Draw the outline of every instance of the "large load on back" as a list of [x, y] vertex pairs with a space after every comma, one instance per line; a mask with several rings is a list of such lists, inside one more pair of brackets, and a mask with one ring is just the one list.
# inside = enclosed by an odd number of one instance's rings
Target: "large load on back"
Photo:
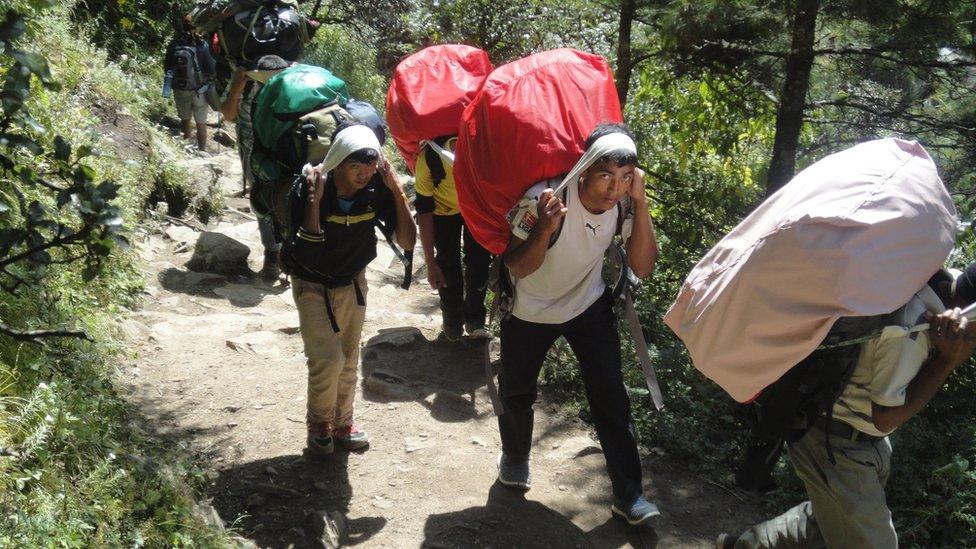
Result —
[[944, 263], [955, 242], [956, 211], [930, 156], [918, 143], [892, 139], [883, 139], [864, 143], [827, 157], [806, 169], [760, 206], [707, 253], [689, 275], [664, 320], [684, 342], [696, 367], [740, 402], [750, 401], [811, 354], [840, 318], [885, 315], [904, 305]]
[[456, 134], [463, 110], [471, 101], [492, 69], [488, 53], [476, 48], [462, 45], [440, 45], [426, 48], [406, 58], [398, 64], [391, 80], [387, 98], [387, 116], [391, 134], [409, 169], [413, 172], [421, 141]]
[[274, 54], [288, 61], [295, 61], [303, 54], [305, 45], [311, 38], [312, 31], [306, 18], [299, 13], [297, 0], [199, 0], [189, 15], [192, 24], [198, 32], [208, 35], [217, 32], [220, 56], [235, 66], [246, 66], [254, 63], [264, 55]]
[[506, 217], [509, 211], [533, 184], [568, 173], [584, 153], [584, 140], [599, 123], [621, 122], [622, 115], [611, 69], [603, 57], [570, 49], [558, 49], [533, 55], [498, 68], [491, 73], [476, 97], [463, 113], [459, 134], [454, 171], [460, 208], [467, 225], [479, 243], [494, 254], [501, 254], [507, 246], [510, 230]]
[[343, 120], [353, 120], [344, 108], [350, 99], [345, 82], [324, 68], [310, 65], [295, 65], [270, 78], [256, 97], [253, 114], [254, 135], [264, 150], [270, 152], [286, 172], [296, 173], [307, 162], [321, 162], [328, 150], [336, 126]]
[[261, 185], [256, 186], [252, 200], [257, 215], [272, 218], [279, 235], [287, 234], [291, 222], [287, 195], [292, 184], [304, 164], [322, 162], [331, 144], [331, 139], [339, 123], [354, 119], [343, 107], [350, 101], [345, 83], [325, 68], [307, 65], [295, 65], [270, 78], [255, 98], [252, 117], [255, 140], [250, 166]]

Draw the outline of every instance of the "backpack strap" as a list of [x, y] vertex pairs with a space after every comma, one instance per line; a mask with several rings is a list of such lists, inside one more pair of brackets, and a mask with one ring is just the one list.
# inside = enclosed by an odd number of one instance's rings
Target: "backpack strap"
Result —
[[[394, 231], [387, 231], [381, 222], [379, 216], [376, 216], [374, 223], [380, 230], [391, 249], [404, 266], [404, 275], [403, 280], [400, 286], [403, 290], [408, 290], [412, 283], [413, 271], [413, 250], [401, 250], [394, 241], [392, 235]], [[378, 193], [374, 192], [372, 196], [374, 212], [377, 210], [376, 197]]]
[[616, 222], [616, 226], [614, 236], [622, 236], [622, 230], [626, 212], [625, 212], [622, 204], [623, 200], [619, 200], [616, 204], [617, 216]]
[[613, 242], [607, 251], [611, 263], [620, 268], [620, 275], [613, 291], [614, 302], [623, 308], [631, 336], [644, 376], [647, 387], [657, 411], [664, 410], [663, 397], [640, 321], [633, 300], [633, 291], [640, 287], [640, 281], [633, 273], [628, 266], [626, 252], [618, 243]]
[[246, 44], [250, 36], [252, 36], [254, 27], [260, 15], [265, 8], [264, 6], [259, 6], [254, 10], [254, 14], [248, 26], [248, 29], [244, 36], [241, 46], [240, 53], [243, 61], [250, 61], [246, 54]]
[[443, 148], [451, 138], [450, 136], [443, 136], [425, 142], [424, 153], [426, 162], [435, 188], [446, 178], [446, 174], [445, 161], [453, 167], [454, 154]]

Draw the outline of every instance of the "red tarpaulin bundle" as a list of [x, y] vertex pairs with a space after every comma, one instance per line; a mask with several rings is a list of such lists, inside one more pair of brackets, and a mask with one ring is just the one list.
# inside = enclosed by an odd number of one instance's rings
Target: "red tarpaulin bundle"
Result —
[[454, 171], [460, 209], [468, 226], [479, 243], [496, 255], [502, 253], [507, 245], [510, 232], [506, 217], [508, 212], [532, 185], [540, 181], [568, 173], [583, 154], [585, 139], [597, 124], [619, 122], [623, 119], [612, 72], [605, 58], [571, 49], [558, 49], [536, 54], [500, 67], [491, 73], [479, 93], [465, 110], [461, 121]]
[[463, 110], [473, 99], [492, 68], [488, 54], [482, 50], [465, 45], [439, 45], [426, 48], [408, 57], [399, 63], [394, 72], [387, 96], [387, 120], [391, 135], [412, 173], [421, 141], [443, 136], [456, 134]]

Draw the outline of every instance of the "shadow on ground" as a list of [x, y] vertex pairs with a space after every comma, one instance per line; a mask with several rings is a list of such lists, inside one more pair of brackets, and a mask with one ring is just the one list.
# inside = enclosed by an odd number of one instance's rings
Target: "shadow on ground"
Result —
[[[217, 478], [210, 491], [214, 507], [225, 521], [232, 523], [242, 537], [252, 540], [260, 547], [279, 548], [321, 548], [322, 524], [319, 512], [338, 511], [345, 514], [352, 496], [347, 470], [348, 454], [339, 451], [327, 459], [309, 460], [300, 455], [287, 455], [235, 465], [219, 470]], [[343, 545], [357, 545], [370, 539], [386, 525], [385, 517], [362, 517], [345, 522], [347, 530], [343, 540]]]
[[491, 413], [489, 402], [479, 402], [478, 398], [485, 400], [484, 394], [478, 396], [478, 390], [486, 385], [485, 370], [485, 340], [475, 340], [450, 343], [438, 339], [428, 340], [418, 331], [407, 328], [381, 329], [378, 337], [398, 333], [405, 334], [396, 342], [367, 345], [362, 354], [362, 373], [365, 399], [375, 402], [415, 401], [428, 408], [433, 419], [442, 422], [462, 422]]
[[618, 547], [629, 544], [635, 547], [650, 548], [657, 546], [657, 537], [651, 528], [629, 528], [613, 518], [598, 527], [599, 532], [584, 532], [569, 519], [539, 502], [527, 500], [522, 492], [511, 490], [496, 482], [491, 488], [485, 505], [454, 512], [430, 516], [425, 524], [423, 548], [509, 547], [532, 548], [548, 548], [555, 547], [578, 548], [594, 547], [591, 534], [597, 533], [600, 547], [605, 547], [608, 540], [620, 541], [611, 546]]
[[192, 296], [210, 298], [223, 298], [236, 307], [249, 308], [259, 306], [267, 296], [278, 295], [290, 290], [290, 286], [280, 281], [272, 285], [262, 280], [256, 275], [227, 277], [222, 275], [184, 270], [170, 267], [160, 272], [158, 278], [160, 285], [168, 291]]

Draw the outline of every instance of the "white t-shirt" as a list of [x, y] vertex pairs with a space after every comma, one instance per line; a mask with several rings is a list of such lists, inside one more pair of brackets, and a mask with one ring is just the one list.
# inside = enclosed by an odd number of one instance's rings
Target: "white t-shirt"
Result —
[[[914, 378], [929, 355], [931, 344], [927, 330], [911, 334], [899, 333], [886, 333], [861, 345], [859, 357], [849, 383], [836, 403], [833, 410], [834, 418], [850, 425], [859, 431], [874, 436], [888, 435], [875, 428], [872, 418], [872, 402], [883, 406], [896, 407], [904, 404], [907, 396], [907, 387]], [[909, 328], [924, 322], [923, 314], [927, 311], [937, 314], [946, 311], [943, 303], [930, 287], [925, 286], [905, 305], [892, 314], [891, 324]]]
[[[619, 209], [615, 207], [599, 214], [590, 213], [581, 203], [578, 192], [579, 183], [569, 183], [564, 201], [568, 210], [556, 241], [547, 251], [542, 265], [529, 276], [515, 280], [515, 297], [512, 314], [522, 320], [535, 323], [556, 324], [567, 322], [582, 313], [602, 295], [605, 289], [602, 273], [603, 257], [616, 232]], [[508, 215], [513, 235], [523, 240], [527, 239], [537, 219], [538, 198], [545, 189], [556, 186], [561, 179], [556, 179], [551, 182], [541, 182], [531, 188]], [[633, 215], [629, 200], [625, 197], [622, 210], [625, 216], [621, 232], [625, 242], [631, 233]]]

